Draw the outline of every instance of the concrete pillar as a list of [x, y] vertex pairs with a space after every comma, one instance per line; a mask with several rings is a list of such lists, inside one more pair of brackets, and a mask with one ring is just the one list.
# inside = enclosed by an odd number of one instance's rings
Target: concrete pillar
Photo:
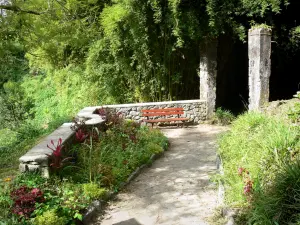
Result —
[[215, 39], [216, 40], [211, 40], [202, 45], [200, 49], [200, 99], [202, 100], [206, 100], [207, 102], [207, 117], [208, 119], [212, 117], [214, 113], [215, 109], [216, 101], [216, 88], [217, 66], [217, 40]]
[[255, 28], [249, 30], [248, 41], [248, 46], [249, 68], [249, 110], [258, 110], [264, 105], [269, 102], [269, 80], [271, 72], [271, 61], [270, 57], [271, 53], [271, 30], [264, 28]]

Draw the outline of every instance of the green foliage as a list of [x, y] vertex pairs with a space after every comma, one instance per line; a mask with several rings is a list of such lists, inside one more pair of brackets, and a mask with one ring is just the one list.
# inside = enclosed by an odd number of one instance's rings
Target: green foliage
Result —
[[249, 215], [249, 224], [267, 225], [278, 224], [290, 224], [288, 225], [297, 224], [300, 222], [299, 218], [300, 210], [300, 204], [298, 196], [300, 195], [300, 164], [299, 160], [289, 164], [284, 165], [282, 169], [277, 173], [274, 179], [267, 189], [261, 188], [263, 189], [257, 188], [257, 189], [253, 203], [253, 208]]
[[[292, 122], [296, 123], [300, 122], [300, 102], [296, 102], [294, 105], [289, 111], [288, 115], [289, 117], [292, 121]], [[298, 92], [295, 96], [296, 98], [300, 100], [300, 93]]]
[[17, 133], [7, 128], [3, 129], [1, 129], [0, 132], [0, 148], [4, 148], [3, 149], [7, 147], [8, 146], [10, 146], [17, 141]]
[[264, 28], [268, 30], [272, 30], [272, 27], [268, 25], [263, 23], [264, 24], [256, 24], [254, 21], [252, 25], [251, 23], [251, 29], [260, 28]]
[[40, 173], [32, 172], [27, 172], [25, 173], [19, 174], [18, 176], [14, 178], [13, 183], [15, 187], [26, 186], [29, 188], [37, 188], [43, 186], [47, 179], [43, 177], [41, 177]]
[[10, 210], [9, 212], [10, 207], [12, 204], [13, 203], [10, 197], [10, 190], [11, 186], [9, 181], [3, 181], [5, 182], [0, 181], [0, 224], [7, 221], [5, 220], [10, 217]]
[[45, 211], [42, 215], [38, 216], [34, 219], [34, 225], [64, 225], [65, 223], [65, 218], [61, 217], [59, 217], [55, 211], [56, 210], [48, 210], [50, 211]]
[[0, 91], [0, 125], [6, 128], [9, 124], [12, 128], [13, 127], [18, 125], [26, 119], [32, 118], [32, 114], [30, 112], [30, 111], [33, 106], [32, 101], [30, 98], [25, 95], [24, 91], [20, 85], [22, 84], [15, 82], [9, 81], [5, 83], [4, 82], [2, 94]]
[[154, 154], [158, 154], [163, 152], [163, 147], [155, 143], [147, 143], [149, 144], [145, 147], [152, 152]]
[[221, 108], [217, 108], [216, 113], [215, 111], [215, 115], [217, 122], [218, 123], [222, 125], [227, 125], [231, 124], [231, 123], [235, 118], [235, 117], [229, 110], [225, 110]]
[[262, 187], [267, 188], [269, 183], [273, 180], [278, 170], [286, 163], [293, 159], [294, 156], [298, 154], [300, 144], [299, 139], [299, 128], [285, 123], [277, 119], [260, 114], [260, 113], [251, 112], [240, 116], [232, 123], [232, 129], [219, 140], [219, 152], [222, 158], [224, 165], [224, 180], [226, 187], [226, 202], [232, 205], [239, 205], [247, 204], [247, 199], [243, 193], [243, 182], [240, 178], [238, 172], [238, 168], [244, 168], [249, 172], [251, 177], [254, 182], [254, 190], [258, 182]]
[[85, 196], [87, 196], [92, 199], [99, 199], [103, 197], [107, 192], [107, 190], [103, 188], [99, 188], [98, 184], [94, 183], [85, 183], [87, 184], [83, 184], [83, 191]]
[[32, 216], [36, 216], [39, 217], [44, 215], [44, 213], [54, 209], [56, 213], [60, 218], [64, 218], [64, 224], [71, 224], [77, 219], [82, 221], [82, 216], [81, 212], [87, 207], [91, 200], [86, 196], [84, 196], [83, 192], [82, 185], [74, 183], [62, 182], [53, 178], [43, 187], [43, 189], [45, 198], [45, 202], [36, 205], [36, 209]]
[[[123, 182], [125, 182], [129, 175], [138, 167], [143, 164], [148, 163], [152, 154], [161, 153], [168, 145], [166, 137], [158, 130], [148, 128], [148, 127], [141, 126], [131, 121], [121, 120], [110, 127], [104, 132], [99, 132], [99, 138], [100, 142], [96, 139], [89, 138], [78, 148], [73, 149], [72, 152], [76, 152], [78, 158], [77, 158], [78, 174], [71, 173], [68, 177], [71, 176], [71, 179], [81, 181], [97, 183], [109, 188], [115, 187], [116, 189]], [[93, 129], [93, 136], [98, 136]]]

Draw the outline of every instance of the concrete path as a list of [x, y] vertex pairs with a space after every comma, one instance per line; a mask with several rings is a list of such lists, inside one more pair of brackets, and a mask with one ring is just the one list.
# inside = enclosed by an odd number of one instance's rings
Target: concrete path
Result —
[[169, 150], [160, 159], [156, 160], [150, 168], [146, 168], [127, 188], [123, 193], [119, 193], [116, 200], [110, 202], [103, 217], [99, 217], [96, 224], [109, 225], [203, 225], [209, 224], [206, 219], [211, 216], [215, 207], [217, 206], [217, 193], [216, 186], [209, 181], [210, 175], [215, 173], [217, 169], [216, 164], [216, 136], [226, 129], [221, 127], [206, 125], [200, 125], [195, 127], [183, 128], [161, 129], [169, 138], [171, 145]]

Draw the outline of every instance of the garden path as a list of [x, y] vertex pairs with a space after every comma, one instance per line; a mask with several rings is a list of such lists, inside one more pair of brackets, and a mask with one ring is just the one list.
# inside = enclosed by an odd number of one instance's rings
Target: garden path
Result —
[[209, 224], [206, 219], [212, 215], [214, 209], [217, 205], [217, 188], [209, 180], [210, 175], [216, 173], [217, 169], [216, 160], [216, 136], [225, 130], [225, 128], [216, 126], [206, 125], [198, 125], [198, 126], [186, 128], [175, 128], [161, 129], [169, 139], [171, 144], [169, 150], [164, 153], [164, 156], [155, 161], [151, 167], [145, 168], [141, 174], [127, 186], [126, 190], [118, 194], [116, 199], [108, 204], [104, 216], [99, 216], [97, 224], [109, 225], [203, 225]]

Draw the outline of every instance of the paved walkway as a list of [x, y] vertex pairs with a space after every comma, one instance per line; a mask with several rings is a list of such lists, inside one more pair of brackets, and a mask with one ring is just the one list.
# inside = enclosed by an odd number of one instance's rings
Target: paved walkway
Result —
[[213, 211], [217, 204], [217, 193], [216, 186], [209, 182], [210, 175], [216, 173], [216, 136], [224, 130], [224, 128], [215, 126], [205, 125], [200, 125], [196, 127], [185, 128], [161, 129], [169, 138], [171, 145], [169, 150], [160, 159], [156, 160], [150, 168], [146, 168], [127, 188], [123, 193], [119, 193], [116, 200], [109, 203], [103, 218], [99, 218], [97, 224], [108, 225], [206, 225], [208, 217], [212, 215]]

